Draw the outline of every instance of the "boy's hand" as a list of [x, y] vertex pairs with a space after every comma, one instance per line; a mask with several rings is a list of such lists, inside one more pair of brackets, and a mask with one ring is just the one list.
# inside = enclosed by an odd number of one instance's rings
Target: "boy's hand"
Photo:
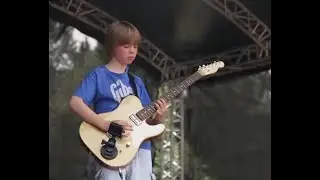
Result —
[[158, 100], [155, 104], [157, 110], [156, 113], [154, 120], [158, 121], [158, 122], [163, 120], [165, 117], [168, 110], [166, 101], [163, 99], [159, 99], [161, 100]]
[[117, 120], [113, 122], [116, 123], [122, 126], [124, 133], [123, 131], [122, 136], [127, 137], [131, 134], [131, 131], [133, 131], [132, 124], [131, 126], [130, 122], [123, 120]]

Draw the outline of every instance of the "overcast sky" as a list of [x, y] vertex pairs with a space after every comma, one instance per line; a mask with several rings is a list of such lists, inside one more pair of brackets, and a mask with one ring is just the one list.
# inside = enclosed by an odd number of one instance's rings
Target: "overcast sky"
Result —
[[93, 38], [82, 33], [75, 28], [73, 28], [72, 37], [73, 39], [77, 41], [76, 43], [76, 47], [79, 48], [80, 48], [81, 42], [85, 42], [86, 37], [88, 39], [89, 47], [92, 50], [96, 48], [98, 43], [96, 42], [98, 41]]

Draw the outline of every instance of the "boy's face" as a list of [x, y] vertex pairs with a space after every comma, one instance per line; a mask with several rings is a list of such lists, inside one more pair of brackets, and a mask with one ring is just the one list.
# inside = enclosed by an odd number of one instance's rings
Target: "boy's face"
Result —
[[122, 44], [124, 45], [119, 45], [115, 47], [114, 52], [114, 57], [122, 64], [131, 64], [134, 60], [137, 54], [138, 46], [133, 44]]

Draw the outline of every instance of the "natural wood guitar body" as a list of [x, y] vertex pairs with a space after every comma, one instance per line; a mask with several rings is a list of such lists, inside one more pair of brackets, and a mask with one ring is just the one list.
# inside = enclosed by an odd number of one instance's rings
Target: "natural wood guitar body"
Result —
[[94, 155], [105, 164], [112, 167], [122, 167], [128, 165], [134, 158], [140, 146], [144, 140], [160, 135], [164, 131], [165, 127], [163, 124], [154, 125], [154, 126], [149, 125], [144, 121], [138, 126], [133, 123], [129, 118], [129, 116], [136, 113], [143, 108], [143, 107], [139, 99], [135, 96], [128, 96], [122, 100], [118, 107], [112, 112], [99, 114], [101, 116], [107, 121], [121, 120], [125, 120], [131, 123], [133, 127], [133, 131], [132, 131], [130, 136], [125, 138], [117, 139], [116, 146], [118, 150], [118, 154], [116, 158], [109, 160], [105, 159], [100, 153], [101, 147], [102, 147], [101, 143], [103, 139], [108, 140], [106, 133], [89, 124], [84, 121], [81, 123], [79, 131], [81, 140]]

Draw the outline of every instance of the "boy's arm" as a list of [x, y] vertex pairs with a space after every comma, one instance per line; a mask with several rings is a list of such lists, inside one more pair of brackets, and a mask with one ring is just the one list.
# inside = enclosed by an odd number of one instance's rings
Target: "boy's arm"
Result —
[[96, 127], [102, 130], [103, 131], [107, 131], [107, 130], [109, 126], [109, 122], [104, 121], [103, 119], [92, 110], [88, 107], [92, 105], [95, 99], [97, 90], [98, 74], [94, 70], [90, 72], [89, 72], [81, 82], [79, 86], [74, 93], [69, 102], [69, 105], [72, 111], [76, 113], [83, 120]]
[[110, 123], [107, 121], [105, 121], [87, 106], [80, 97], [74, 96], [72, 96], [69, 103], [71, 110], [81, 117], [82, 119], [90, 124], [91, 124], [100, 129], [103, 131], [107, 131], [107, 130], [109, 127]]

